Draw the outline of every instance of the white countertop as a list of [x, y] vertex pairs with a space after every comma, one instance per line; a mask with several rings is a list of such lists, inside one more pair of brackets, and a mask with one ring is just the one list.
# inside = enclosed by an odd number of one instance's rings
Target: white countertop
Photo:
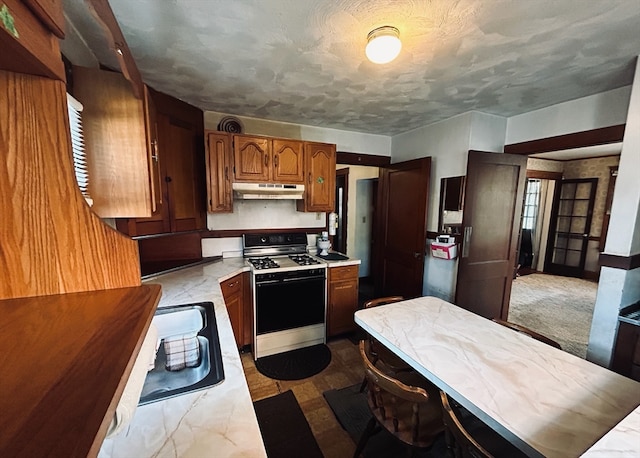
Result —
[[[423, 297], [356, 312], [354, 321], [443, 390], [513, 443], [531, 456], [568, 457], [581, 455], [640, 404], [640, 383], [523, 335], [435, 297]], [[638, 456], [640, 445], [635, 440], [634, 456]], [[624, 436], [630, 429], [621, 429]]]
[[149, 279], [144, 282], [162, 284], [162, 295], [159, 307], [207, 301], [214, 302], [225, 376], [224, 382], [214, 387], [138, 407], [131, 423], [117, 436], [105, 440], [99, 454], [100, 458], [190, 457], [199, 458], [211, 456], [226, 457], [266, 457], [265, 451], [239, 355], [220, 287], [218, 283], [248, 269], [243, 258], [229, 258], [209, 264], [195, 266]]
[[[354, 265], [361, 265], [361, 259], [349, 258], [345, 260], [330, 260], [321, 258], [315, 254], [317, 253], [311, 253], [318, 259], [327, 264], [328, 268], [337, 267], [347, 266]], [[333, 253], [343, 255], [341, 256], [346, 256], [346, 254], [335, 251], [330, 250], [329, 253]]]
[[640, 457], [640, 407], [638, 407], [610, 431], [593, 445], [583, 456], [590, 458], [603, 458]]

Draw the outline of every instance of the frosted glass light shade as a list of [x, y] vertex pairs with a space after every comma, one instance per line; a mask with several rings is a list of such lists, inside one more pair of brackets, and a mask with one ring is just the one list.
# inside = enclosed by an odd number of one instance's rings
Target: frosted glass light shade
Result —
[[397, 28], [390, 26], [384, 26], [373, 30], [367, 35], [368, 43], [365, 50], [366, 57], [373, 63], [382, 64], [390, 62], [396, 58], [400, 52], [402, 45], [399, 36], [399, 32]]

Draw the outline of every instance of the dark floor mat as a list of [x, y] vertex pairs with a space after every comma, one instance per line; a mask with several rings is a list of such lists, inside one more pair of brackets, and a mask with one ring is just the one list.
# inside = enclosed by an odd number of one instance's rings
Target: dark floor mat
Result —
[[284, 393], [254, 402], [254, 407], [268, 458], [293, 458], [297, 457], [314, 458], [322, 458], [323, 454], [313, 435], [309, 425], [292, 391], [288, 390]]
[[[347, 432], [353, 440], [357, 444], [371, 416], [371, 412], [367, 403], [366, 394], [359, 392], [360, 383], [352, 386], [338, 390], [332, 390], [322, 393], [340, 424]], [[382, 430], [369, 439], [363, 453], [365, 458], [382, 458], [408, 456], [408, 447], [402, 443], [386, 430]], [[434, 458], [447, 457], [444, 434], [441, 434], [429, 450], [421, 449], [416, 449], [412, 455], [416, 458]]]
[[256, 359], [255, 365], [259, 372], [268, 377], [279, 380], [297, 380], [307, 378], [319, 373], [327, 367], [331, 360], [331, 351], [326, 345], [322, 344], [312, 346], [287, 352]]

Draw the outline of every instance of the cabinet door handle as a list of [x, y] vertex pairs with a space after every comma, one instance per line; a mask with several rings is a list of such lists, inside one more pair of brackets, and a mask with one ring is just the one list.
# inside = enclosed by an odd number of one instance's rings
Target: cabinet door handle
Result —
[[463, 243], [462, 256], [463, 258], [467, 258], [469, 255], [471, 237], [472, 231], [472, 227], [467, 225], [464, 229]]
[[152, 153], [151, 157], [157, 164], [158, 160], [158, 151], [157, 153], [158, 147], [158, 143], [156, 139], [155, 139], [151, 141], [152, 149]]
[[311, 172], [309, 172], [308, 177], [308, 184], [311, 184], [311, 180], [312, 176]]
[[236, 282], [227, 283], [229, 284], [227, 286], [231, 288], [232, 287], [236, 286], [238, 284], [237, 280]]
[[277, 167], [278, 167], [279, 163], [279, 156], [276, 155], [274, 158], [274, 166]]
[[354, 285], [348, 284], [350, 285], [336, 286], [335, 289], [337, 290], [348, 289], [352, 289]]
[[266, 168], [268, 165], [268, 157], [265, 153], [265, 157], [264, 164]]
[[225, 169], [225, 180], [229, 181], [227, 180], [229, 180], [228, 170], [228, 166], [226, 166]]

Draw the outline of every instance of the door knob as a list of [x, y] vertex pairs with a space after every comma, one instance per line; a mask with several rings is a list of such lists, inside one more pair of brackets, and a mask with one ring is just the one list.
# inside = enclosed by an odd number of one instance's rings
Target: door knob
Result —
[[414, 258], [419, 259], [421, 257], [421, 253], [417, 252], [415, 252], [413, 253], [414, 257]]

